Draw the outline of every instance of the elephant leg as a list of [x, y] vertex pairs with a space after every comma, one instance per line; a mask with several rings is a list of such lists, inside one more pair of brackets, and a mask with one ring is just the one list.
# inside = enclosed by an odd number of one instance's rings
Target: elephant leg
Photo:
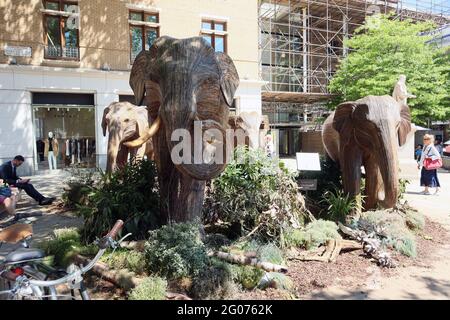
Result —
[[378, 165], [373, 157], [370, 157], [364, 161], [364, 165], [366, 173], [366, 180], [365, 191], [366, 195], [364, 208], [367, 210], [375, 209], [377, 206], [379, 198], [379, 194], [383, 191], [382, 180], [380, 170]]

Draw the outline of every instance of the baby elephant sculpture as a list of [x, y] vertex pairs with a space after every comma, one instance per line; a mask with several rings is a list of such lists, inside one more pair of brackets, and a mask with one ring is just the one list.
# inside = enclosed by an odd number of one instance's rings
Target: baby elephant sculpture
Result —
[[251, 148], [262, 148], [264, 145], [264, 139], [269, 129], [269, 122], [267, 116], [263, 116], [256, 112], [242, 112], [238, 115], [230, 116], [229, 123], [230, 128], [235, 131], [235, 139], [234, 146], [245, 145]]
[[145, 107], [139, 107], [127, 102], [116, 102], [111, 104], [104, 110], [102, 122], [103, 135], [106, 136], [107, 129], [109, 133], [107, 161], [107, 172], [111, 172], [117, 169], [123, 168], [129, 158], [134, 159], [141, 159], [146, 155], [149, 159], [153, 159], [153, 145], [151, 139], [141, 146], [134, 148], [127, 147], [124, 143], [135, 139], [147, 132], [149, 128], [149, 121], [148, 112]]
[[[233, 62], [228, 55], [216, 52], [206, 40], [201, 37], [178, 39], [165, 36], [157, 39], [149, 50], [141, 52], [136, 58], [131, 71], [130, 85], [134, 92], [137, 104], [144, 103], [149, 109], [153, 123], [147, 132], [134, 141], [125, 144], [130, 147], [139, 147], [152, 138], [154, 143], [161, 202], [161, 221], [168, 223], [172, 221], [179, 222], [189, 221], [201, 216], [206, 181], [216, 177], [225, 169], [226, 161], [216, 161], [215, 156], [221, 152], [226, 155], [226, 130], [228, 129], [229, 109], [233, 102], [235, 92], [239, 84], [239, 77]], [[223, 140], [216, 145], [215, 140], [203, 138], [212, 131], [221, 133]], [[182, 144], [190, 148], [175, 152], [181, 141], [176, 135], [181, 132], [188, 133], [188, 137], [182, 139]], [[183, 158], [182, 162], [174, 161], [173, 153]], [[198, 136], [198, 126], [201, 132]], [[197, 150], [204, 150], [203, 154]]]
[[364, 166], [366, 175], [365, 196], [365, 209], [373, 209], [379, 204], [385, 208], [391, 208], [396, 205], [399, 192], [398, 178], [399, 180], [398, 147], [404, 145], [408, 134], [411, 130], [411, 117], [409, 107], [405, 104], [400, 104], [393, 98], [389, 96], [369, 96], [354, 102], [346, 102], [339, 105], [336, 110], [325, 121], [323, 131], [323, 143], [328, 154], [334, 161], [339, 162], [341, 168], [344, 191], [353, 197], [359, 194], [361, 182], [361, 166]]

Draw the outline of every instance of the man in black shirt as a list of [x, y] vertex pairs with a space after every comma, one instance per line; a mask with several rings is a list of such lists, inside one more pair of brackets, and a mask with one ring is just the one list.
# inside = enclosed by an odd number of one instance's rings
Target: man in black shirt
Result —
[[19, 189], [23, 189], [29, 196], [35, 200], [41, 205], [47, 205], [51, 204], [54, 200], [54, 198], [47, 198], [38, 192], [31, 183], [29, 179], [22, 179], [18, 177], [16, 172], [16, 168], [23, 164], [24, 160], [23, 156], [18, 155], [11, 161], [5, 163], [0, 166], [0, 178], [7, 182], [9, 185], [17, 187]]

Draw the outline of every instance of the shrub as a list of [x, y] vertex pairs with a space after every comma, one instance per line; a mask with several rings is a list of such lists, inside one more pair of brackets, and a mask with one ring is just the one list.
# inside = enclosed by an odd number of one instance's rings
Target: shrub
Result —
[[89, 194], [87, 204], [77, 206], [77, 213], [84, 218], [84, 225], [81, 231], [82, 240], [88, 243], [99, 237], [107, 231], [113, 226], [117, 219], [122, 219], [125, 223], [122, 234], [132, 233], [134, 239], [145, 239], [148, 231], [154, 229], [159, 226], [159, 195], [158, 186], [156, 181], [157, 173], [154, 162], [147, 160], [141, 160], [134, 163], [129, 163], [123, 169], [115, 171], [111, 174], [101, 174], [100, 181], [94, 186]]
[[101, 258], [101, 261], [107, 264], [110, 268], [117, 269], [127, 269], [137, 274], [143, 274], [145, 271], [145, 257], [143, 253], [133, 250], [119, 249], [113, 253], [105, 255]]
[[159, 277], [148, 277], [131, 291], [128, 298], [130, 300], [165, 300], [166, 296], [167, 285], [167, 281]]
[[340, 239], [341, 237], [338, 232], [338, 228], [337, 224], [331, 221], [317, 220], [307, 225], [304, 229], [300, 230], [292, 230], [286, 235], [285, 242], [286, 246], [293, 246], [302, 247], [308, 250], [315, 249], [321, 245], [326, 243], [326, 241], [334, 239]]
[[231, 265], [231, 268], [235, 281], [242, 285], [243, 288], [249, 290], [253, 289], [257, 287], [265, 273], [263, 270], [250, 266]]
[[398, 201], [403, 200], [406, 192], [407, 185], [411, 184], [409, 180], [400, 178], [399, 181], [399, 192]]
[[416, 256], [416, 243], [414, 234], [408, 229], [405, 218], [399, 214], [392, 210], [388, 210], [384, 211], [380, 210], [378, 211], [370, 211], [365, 213], [361, 218], [359, 222], [360, 225], [371, 225], [373, 230], [377, 226], [383, 230], [383, 235], [385, 236], [384, 243], [387, 245], [392, 247], [401, 253], [412, 258]]
[[258, 285], [258, 288], [264, 290], [268, 288], [274, 288], [282, 290], [290, 291], [290, 292], [294, 291], [294, 284], [292, 280], [287, 276], [283, 274], [279, 273], [271, 272], [265, 274]]
[[345, 223], [348, 215], [358, 210], [362, 212], [362, 197], [361, 196], [354, 198], [351, 197], [343, 191], [339, 189], [335, 189], [334, 191], [326, 191], [323, 196], [323, 200], [321, 202], [327, 206], [327, 218], [333, 221]]
[[232, 267], [227, 263], [215, 260], [213, 260], [211, 265], [201, 271], [197, 277], [194, 280], [191, 290], [192, 297], [196, 299], [209, 300], [217, 300], [229, 298], [235, 293], [237, 289], [233, 281]]
[[218, 178], [213, 181], [211, 190], [207, 198], [204, 213], [205, 218], [209, 220], [220, 219], [225, 222], [232, 224], [237, 222], [241, 225], [243, 233], [247, 234], [253, 231], [254, 238], [258, 238], [264, 241], [278, 241], [285, 228], [290, 227], [300, 227], [304, 223], [306, 212], [304, 205], [304, 201], [294, 177], [285, 169], [281, 168], [275, 160], [269, 158], [260, 150], [250, 150], [239, 146], [235, 152], [235, 159], [229, 163], [224, 172]]
[[63, 201], [65, 206], [69, 208], [75, 208], [80, 205], [87, 205], [89, 195], [93, 190], [97, 181], [99, 180], [99, 172], [87, 169], [79, 168], [75, 166], [69, 169], [70, 177], [65, 183], [67, 185], [62, 196]]
[[66, 266], [70, 263], [72, 258], [77, 254], [86, 255], [92, 255], [98, 252], [98, 248], [95, 246], [85, 246], [81, 244], [81, 240], [79, 232], [76, 228], [66, 228], [62, 229], [58, 229], [54, 230], [53, 234], [50, 239], [42, 242], [37, 245], [48, 255], [54, 255], [53, 263], [59, 266]]
[[163, 226], [161, 229], [150, 232], [150, 236], [145, 245], [145, 256], [147, 269], [150, 273], [154, 273], [166, 277], [170, 280], [185, 277], [193, 277], [198, 275], [201, 270], [205, 268], [208, 262], [208, 258], [206, 252], [206, 248], [201, 239], [199, 225], [195, 223], [181, 223], [168, 226]]

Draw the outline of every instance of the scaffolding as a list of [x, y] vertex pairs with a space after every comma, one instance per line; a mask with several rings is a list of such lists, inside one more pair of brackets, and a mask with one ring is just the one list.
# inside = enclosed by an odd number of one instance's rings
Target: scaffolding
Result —
[[344, 45], [345, 39], [351, 37], [357, 28], [363, 24], [367, 16], [377, 13], [393, 13], [393, 19], [433, 20], [439, 27], [450, 23], [450, 5], [448, 0], [291, 0], [259, 0], [260, 54], [260, 77], [267, 83], [263, 93], [263, 102], [279, 102], [295, 104], [309, 104], [329, 99], [328, 85], [336, 70], [339, 59], [348, 54], [348, 49]]

